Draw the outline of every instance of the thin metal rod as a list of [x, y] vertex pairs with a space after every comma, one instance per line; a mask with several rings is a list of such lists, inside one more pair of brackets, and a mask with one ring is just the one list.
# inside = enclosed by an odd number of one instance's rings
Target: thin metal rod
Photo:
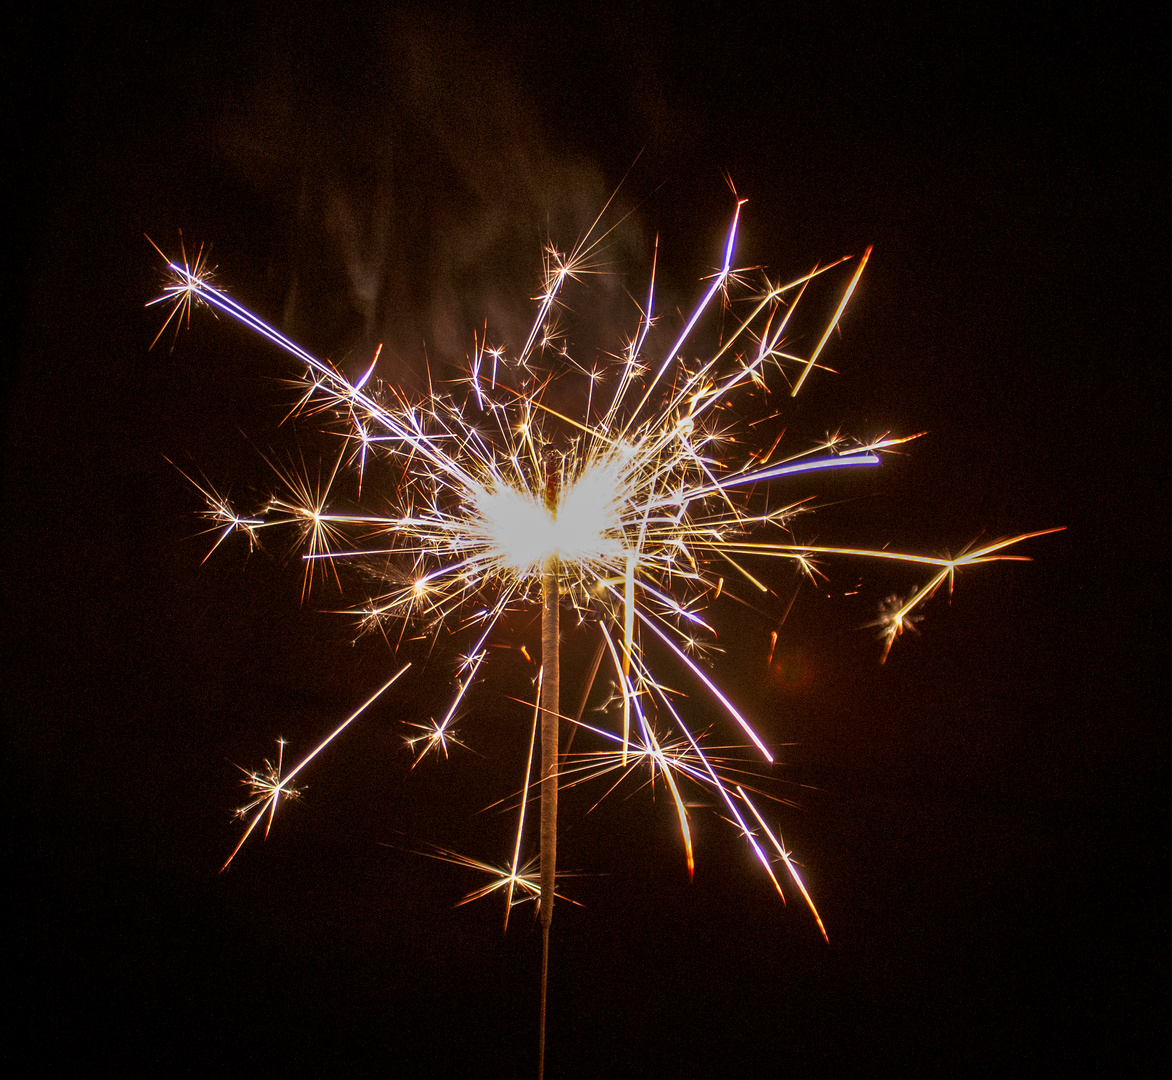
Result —
[[546, 997], [548, 975], [549, 924], [542, 926], [542, 960], [539, 1029], [539, 1067], [538, 1080], [544, 1080], [545, 1040]]
[[549, 929], [553, 916], [556, 864], [559, 739], [559, 606], [558, 555], [552, 554], [547, 557], [543, 567], [541, 728], [540, 886], [540, 917], [543, 938], [539, 1049], [539, 1080], [544, 1074], [546, 1001]]

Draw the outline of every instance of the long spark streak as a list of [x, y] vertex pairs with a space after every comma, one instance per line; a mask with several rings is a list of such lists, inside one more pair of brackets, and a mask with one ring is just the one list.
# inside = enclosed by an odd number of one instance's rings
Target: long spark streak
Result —
[[283, 779], [279, 775], [279, 766], [275, 783], [251, 820], [244, 834], [223, 865], [220, 871], [226, 870], [258, 823], [269, 812], [275, 811], [277, 800], [282, 793], [288, 794], [292, 789], [292, 780], [312, 761], [407, 671], [411, 664], [407, 663], [398, 671], [377, 691], [324, 739], [292, 770]]
[[[826, 934], [811, 899], [779, 837], [768, 828], [742, 786], [725, 780], [694, 739], [644, 654], [642, 637], [649, 632], [704, 689], [770, 764], [774, 754], [694, 656], [715, 634], [700, 611], [730, 591], [720, 570], [727, 563], [762, 594], [769, 591], [748, 560], [785, 558], [813, 579], [816, 556], [889, 560], [931, 568], [932, 577], [905, 600], [893, 600], [882, 613], [883, 658], [926, 601], [959, 569], [991, 561], [1025, 558], [1005, 549], [1045, 533], [1029, 532], [951, 558], [799, 543], [784, 531], [804, 506], [771, 502], [772, 485], [796, 475], [880, 465], [880, 453], [913, 438], [887, 435], [853, 445], [838, 435], [770, 464], [785, 431], [764, 451], [738, 448], [737, 429], [718, 419], [740, 414], [740, 396], [768, 392], [770, 372], [781, 372], [795, 396], [816, 367], [856, 288], [872, 250], [860, 257], [830, 319], [805, 357], [794, 354], [791, 325], [807, 290], [845, 260], [821, 266], [783, 285], [768, 281], [741, 300], [745, 276], [733, 262], [743, 198], [736, 201], [719, 268], [658, 359], [648, 359], [655, 317], [655, 265], [637, 327], [613, 370], [571, 364], [589, 380], [583, 415], [575, 416], [542, 400], [566, 351], [550, 344], [563, 289], [587, 272], [603, 238], [590, 230], [567, 256], [548, 247], [536, 318], [519, 353], [488, 347], [488, 327], [475, 335], [463, 399], [433, 391], [418, 401], [377, 379], [378, 354], [354, 383], [216, 287], [203, 260], [168, 262], [169, 281], [158, 301], [173, 304], [164, 329], [201, 303], [243, 324], [304, 365], [298, 411], [333, 414], [346, 441], [324, 485], [280, 469], [288, 490], [254, 515], [240, 514], [208, 484], [199, 484], [217, 548], [237, 530], [254, 543], [260, 529], [286, 525], [298, 530], [306, 549], [305, 592], [313, 585], [313, 566], [329, 566], [336, 581], [342, 560], [360, 559], [379, 585], [350, 612], [369, 630], [395, 619], [478, 627], [463, 660], [449, 709], [408, 741], [421, 758], [459, 744], [453, 728], [508, 612], [531, 605], [540, 592], [542, 568], [556, 561], [560, 591], [579, 618], [596, 623], [613, 669], [621, 715], [616, 768], [646, 767], [663, 778], [672, 796], [691, 871], [691, 837], [682, 781], [714, 791], [781, 894], [771, 862], [756, 838], [762, 830]], [[254, 793], [250, 822], [225, 867], [266, 815], [270, 823], [293, 778], [407, 670], [407, 665], [284, 777], [278, 767], [245, 775]], [[395, 478], [389, 513], [333, 509], [343, 465], [355, 469], [360, 497], [366, 472], [381, 461]], [[474, 896], [505, 889], [509, 909], [516, 891], [533, 894], [533, 876], [521, 862], [532, 754], [531, 744], [515, 842], [506, 871], [447, 852], [456, 861], [501, 875]], [[717, 348], [700, 361], [685, 356], [716, 299], [738, 314]], [[683, 737], [655, 735], [655, 717], [666, 717]], [[595, 392], [611, 376], [614, 386], [595, 408]]]
[[[526, 758], [526, 765], [513, 858], [510, 869], [510, 878], [507, 896], [505, 915], [505, 929], [507, 929], [509, 913], [513, 904], [514, 888], [520, 862], [520, 856], [529, 791], [530, 779], [539, 720], [543, 671], [539, 671], [536, 693], [532, 729], [529, 748]], [[538, 896], [541, 891], [538, 884]]]

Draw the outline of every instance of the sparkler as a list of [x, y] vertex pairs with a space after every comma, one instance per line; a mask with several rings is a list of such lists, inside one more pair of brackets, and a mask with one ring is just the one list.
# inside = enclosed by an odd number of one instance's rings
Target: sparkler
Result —
[[[774, 501], [777, 484], [799, 473], [876, 467], [882, 452], [908, 440], [887, 436], [855, 444], [839, 438], [778, 458], [779, 437], [767, 451], [740, 449], [733, 426], [722, 419], [742, 398], [763, 396], [780, 381], [796, 396], [816, 367], [868, 262], [870, 248], [854, 262], [834, 313], [805, 356], [793, 352], [791, 322], [810, 286], [849, 259], [817, 267], [787, 283], [761, 276], [754, 286], [732, 264], [742, 200], [737, 201], [717, 272], [667, 348], [654, 347], [655, 267], [634, 335], [612, 364], [589, 371], [571, 361], [557, 331], [558, 308], [567, 287], [591, 269], [602, 239], [593, 228], [567, 255], [548, 247], [535, 320], [524, 345], [513, 355], [477, 336], [461, 395], [444, 392], [417, 401], [375, 377], [378, 355], [360, 378], [349, 380], [214, 286], [204, 259], [168, 261], [168, 282], [159, 301], [173, 304], [164, 328], [200, 303], [229, 316], [271, 341], [301, 365], [299, 411], [328, 413], [343, 443], [324, 485], [289, 474], [285, 490], [252, 515], [241, 514], [209, 485], [199, 484], [217, 546], [236, 531], [255, 544], [266, 529], [291, 526], [302, 536], [307, 593], [319, 571], [358, 561], [377, 585], [352, 611], [363, 629], [384, 629], [392, 622], [455, 623], [472, 634], [448, 711], [410, 740], [420, 758], [431, 750], [447, 754], [469, 689], [480, 674], [506, 614], [541, 599], [543, 656], [513, 858], [506, 869], [456, 856], [494, 877], [476, 896], [505, 891], [507, 906], [537, 897], [543, 932], [543, 1011], [548, 934], [554, 900], [558, 777], [644, 767], [671, 793], [690, 870], [694, 862], [684, 785], [703, 787], [746, 841], [784, 901], [777, 867], [783, 870], [826, 932], [789, 852], [746, 788], [705, 752], [676, 709], [666, 682], [652, 670], [652, 654], [666, 654], [709, 696], [767, 763], [771, 751], [698, 658], [716, 634], [705, 619], [706, 606], [733, 592], [725, 577], [765, 593], [759, 563], [787, 559], [813, 580], [824, 557], [895, 560], [931, 570], [923, 587], [886, 607], [881, 617], [884, 657], [930, 597], [964, 567], [1023, 556], [1009, 550], [1040, 531], [994, 542], [952, 558], [801, 544], [787, 530], [804, 505]], [[563, 609], [598, 628], [600, 658], [609, 659], [620, 716], [613, 730], [561, 715], [559, 699], [559, 616]], [[261, 819], [271, 819], [297, 774], [405, 672], [404, 668], [286, 775], [278, 767], [247, 774], [249, 824], [230, 861]], [[390, 511], [338, 508], [343, 475], [355, 472], [360, 494], [374, 466], [387, 467], [395, 481]], [[534, 749], [540, 741], [540, 884], [521, 854]], [[562, 719], [610, 744], [601, 761], [559, 762], [559, 725]], [[554, 402], [555, 365], [586, 377], [585, 408], [576, 414]], [[703, 318], [719, 308], [728, 324], [717, 347], [700, 359], [689, 355]]]

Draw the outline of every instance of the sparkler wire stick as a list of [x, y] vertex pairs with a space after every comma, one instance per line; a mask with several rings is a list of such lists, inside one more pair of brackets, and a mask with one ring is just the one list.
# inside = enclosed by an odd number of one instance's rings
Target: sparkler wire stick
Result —
[[[553, 912], [555, 887], [558, 791], [560, 699], [559, 604], [559, 555], [553, 552], [546, 556], [542, 576], [542, 631], [541, 740], [540, 870], [541, 877], [540, 918], [542, 929], [542, 961], [539, 1018], [539, 1080], [544, 1076], [547, 984], [548, 980], [549, 934]], [[551, 462], [547, 460], [546, 506], [556, 516], [557, 506], [557, 477], [551, 470]]]

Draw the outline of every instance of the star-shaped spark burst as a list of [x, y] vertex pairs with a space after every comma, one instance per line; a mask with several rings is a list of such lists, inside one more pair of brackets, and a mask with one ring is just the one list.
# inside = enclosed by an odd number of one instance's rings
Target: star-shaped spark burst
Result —
[[[554, 629], [542, 662], [555, 702], [537, 699], [513, 856], [506, 868], [443, 853], [493, 878], [470, 899], [505, 890], [510, 908], [518, 897], [539, 893], [552, 905], [553, 860], [539, 887], [521, 853], [540, 714], [553, 722], [553, 756], [542, 736], [542, 799], [557, 788], [559, 772], [569, 782], [640, 768], [666, 786], [675, 808], [690, 870], [693, 860], [688, 812], [699, 789], [748, 843], [779, 892], [778, 865], [818, 917], [789, 852], [761, 814], [749, 786], [706, 753], [677, 710], [666, 676], [652, 671], [664, 656], [732, 723], [756, 754], [772, 763], [771, 750], [699, 660], [716, 637], [705, 612], [740, 588], [767, 594], [768, 563], [785, 559], [813, 581], [820, 560], [861, 557], [925, 566], [932, 575], [919, 589], [882, 611], [883, 657], [932, 595], [963, 568], [995, 560], [1024, 558], [1006, 550], [1040, 533], [1023, 534], [950, 558], [799, 543], [789, 530], [808, 505], [776, 498], [787, 479], [803, 473], [876, 467], [882, 452], [908, 440], [888, 435], [855, 443], [835, 432], [815, 447], [780, 455], [783, 432], [764, 449], [751, 437], [757, 424], [741, 419], [779, 380], [793, 398], [813, 373], [866, 267], [870, 249], [855, 261], [830, 321], [813, 335], [794, 331], [794, 318], [807, 291], [850, 259], [819, 266], [787, 283], [732, 266], [742, 200], [737, 202], [719, 266], [675, 336], [651, 335], [655, 312], [654, 269], [637, 327], [616, 356], [568, 363], [563, 333], [554, 329], [565, 288], [593, 268], [600, 241], [592, 231], [567, 255], [547, 248], [536, 316], [525, 344], [514, 355], [477, 333], [461, 396], [435, 391], [415, 399], [375, 378], [375, 362], [353, 383], [329, 362], [318, 359], [214, 286], [202, 261], [168, 263], [169, 324], [199, 302], [226, 314], [273, 342], [303, 366], [298, 411], [328, 415], [345, 441], [324, 481], [282, 470], [285, 489], [252, 518], [239, 515], [207, 485], [200, 485], [220, 544], [231, 531], [243, 531], [252, 543], [261, 528], [291, 526], [303, 539], [307, 593], [317, 565], [359, 564], [374, 587], [351, 610], [362, 628], [384, 630], [388, 622], [452, 626], [468, 636], [449, 710], [408, 740], [417, 757], [461, 745], [452, 730], [509, 612], [542, 602]], [[557, 612], [560, 605], [597, 629], [599, 661], [608, 660], [616, 692], [614, 730], [561, 715], [604, 749], [557, 763]], [[245, 839], [291, 790], [289, 782], [402, 674], [405, 667], [288, 773], [247, 774], [254, 794]], [[371, 510], [345, 505], [341, 477], [354, 473], [359, 497], [371, 489], [376, 468], [391, 477], [379, 490], [393, 493]], [[723, 307], [725, 328], [716, 346], [696, 356], [703, 318]], [[553, 391], [560, 369], [585, 380], [578, 412]]]

